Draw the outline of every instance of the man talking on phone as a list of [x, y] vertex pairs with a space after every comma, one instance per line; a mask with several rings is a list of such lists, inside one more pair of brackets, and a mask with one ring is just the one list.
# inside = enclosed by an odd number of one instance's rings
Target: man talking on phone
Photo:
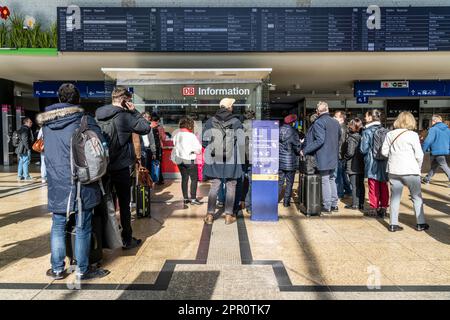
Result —
[[96, 118], [108, 143], [110, 160], [108, 172], [104, 181], [104, 185], [110, 190], [115, 189], [119, 201], [122, 230], [123, 249], [126, 250], [135, 248], [141, 244], [142, 240], [134, 238], [132, 234], [130, 205], [131, 189], [130, 168], [141, 160], [136, 158], [132, 142], [132, 133], [143, 135], [147, 134], [151, 131], [150, 123], [140, 115], [131, 101], [133, 96], [126, 88], [120, 87], [116, 87], [112, 93], [112, 104], [104, 106], [96, 110]]

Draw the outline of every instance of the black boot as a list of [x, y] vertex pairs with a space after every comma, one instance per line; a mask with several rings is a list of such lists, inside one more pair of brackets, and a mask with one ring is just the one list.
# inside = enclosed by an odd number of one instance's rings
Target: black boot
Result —
[[402, 231], [403, 229], [404, 228], [397, 225], [390, 225], [389, 227], [389, 231], [391, 232]]
[[425, 231], [429, 229], [429, 225], [425, 223], [426, 224], [417, 224], [416, 226], [416, 230], [419, 231]]

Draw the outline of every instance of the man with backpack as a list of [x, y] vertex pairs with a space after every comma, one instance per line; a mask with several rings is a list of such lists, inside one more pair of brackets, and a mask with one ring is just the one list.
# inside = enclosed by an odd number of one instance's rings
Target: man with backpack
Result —
[[225, 224], [231, 224], [236, 221], [236, 217], [233, 212], [237, 180], [241, 178], [243, 174], [242, 166], [245, 161], [245, 151], [238, 147], [238, 134], [244, 137], [243, 127], [242, 123], [237, 116], [232, 113], [235, 99], [225, 98], [220, 101], [220, 107], [214, 116], [209, 119], [205, 124], [203, 136], [203, 147], [205, 147], [205, 162], [203, 170], [204, 177], [211, 180], [211, 187], [209, 193], [207, 214], [204, 220], [206, 224], [213, 224], [217, 198], [222, 179], [225, 179], [226, 188], [225, 211]]
[[360, 149], [361, 153], [364, 155], [365, 169], [365, 177], [368, 178], [369, 198], [370, 209], [368, 215], [372, 217], [375, 216], [382, 218], [386, 215], [386, 210], [389, 205], [389, 191], [387, 182], [388, 180], [386, 169], [387, 169], [387, 158], [382, 155], [382, 147], [387, 134], [388, 130], [381, 125], [381, 111], [374, 109], [366, 112], [365, 117], [366, 125], [362, 134]]
[[23, 119], [21, 128], [13, 133], [12, 142], [13, 146], [16, 147], [15, 152], [18, 158], [18, 175], [17, 177], [18, 181], [28, 181], [33, 180], [29, 173], [29, 166], [31, 159], [31, 151], [34, 139], [33, 134], [31, 128], [33, 124], [32, 120], [28, 117]]
[[132, 234], [130, 205], [131, 197], [131, 187], [130, 168], [141, 160], [136, 158], [132, 142], [132, 134], [144, 135], [149, 133], [151, 129], [149, 122], [140, 115], [131, 101], [132, 95], [126, 88], [118, 87], [112, 91], [112, 104], [101, 107], [96, 112], [96, 118], [101, 129], [108, 143], [109, 149], [110, 162], [107, 175], [105, 176], [104, 183], [111, 186], [110, 190], [115, 189], [119, 201], [122, 232], [123, 250], [132, 249], [142, 244], [142, 240], [134, 238]]
[[89, 269], [89, 259], [91, 244], [92, 221], [93, 209], [101, 202], [101, 189], [98, 182], [80, 185], [74, 181], [73, 159], [73, 138], [83, 120], [89, 130], [89, 134], [96, 135], [96, 141], [103, 141], [100, 129], [93, 118], [89, 116], [84, 116], [84, 110], [79, 107], [80, 95], [78, 90], [73, 84], [65, 83], [58, 90], [59, 103], [51, 105], [45, 108], [45, 112], [38, 115], [37, 122], [43, 127], [45, 156], [47, 171], [48, 193], [48, 210], [53, 213], [51, 235], [51, 268], [47, 272], [47, 276], [59, 281], [67, 276], [65, 268], [66, 244], [66, 224], [68, 212], [74, 213], [76, 222], [75, 249], [75, 258], [77, 262], [77, 269], [76, 276], [77, 280], [84, 280], [103, 277], [110, 273], [106, 269]]

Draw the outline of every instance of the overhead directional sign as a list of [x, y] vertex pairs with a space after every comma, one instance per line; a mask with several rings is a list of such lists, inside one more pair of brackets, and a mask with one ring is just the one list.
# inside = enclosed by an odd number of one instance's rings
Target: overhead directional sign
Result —
[[450, 96], [450, 81], [418, 80], [412, 80], [410, 81], [362, 81], [354, 83], [354, 96], [357, 97], [429, 97]]
[[34, 97], [39, 98], [53, 98], [57, 97], [58, 90], [60, 86], [64, 83], [72, 83], [76, 86], [80, 93], [80, 98], [104, 98], [112, 93], [105, 87], [105, 82], [101, 81], [40, 81], [33, 83], [33, 93]]

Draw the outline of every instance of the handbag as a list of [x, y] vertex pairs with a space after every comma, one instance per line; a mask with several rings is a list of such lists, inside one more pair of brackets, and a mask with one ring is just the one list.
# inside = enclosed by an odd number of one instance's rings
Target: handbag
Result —
[[36, 140], [33, 145], [32, 148], [35, 152], [42, 153], [44, 150], [44, 140], [41, 138], [40, 138]]
[[120, 229], [116, 217], [116, 213], [113, 198], [111, 194], [112, 193], [108, 193], [103, 199], [106, 210], [104, 217], [104, 227], [103, 232], [104, 238], [103, 247], [110, 249], [117, 249], [123, 246]]
[[160, 167], [160, 161], [158, 160], [153, 160], [151, 163], [151, 173], [150, 171], [151, 179], [154, 181], [159, 181]]

